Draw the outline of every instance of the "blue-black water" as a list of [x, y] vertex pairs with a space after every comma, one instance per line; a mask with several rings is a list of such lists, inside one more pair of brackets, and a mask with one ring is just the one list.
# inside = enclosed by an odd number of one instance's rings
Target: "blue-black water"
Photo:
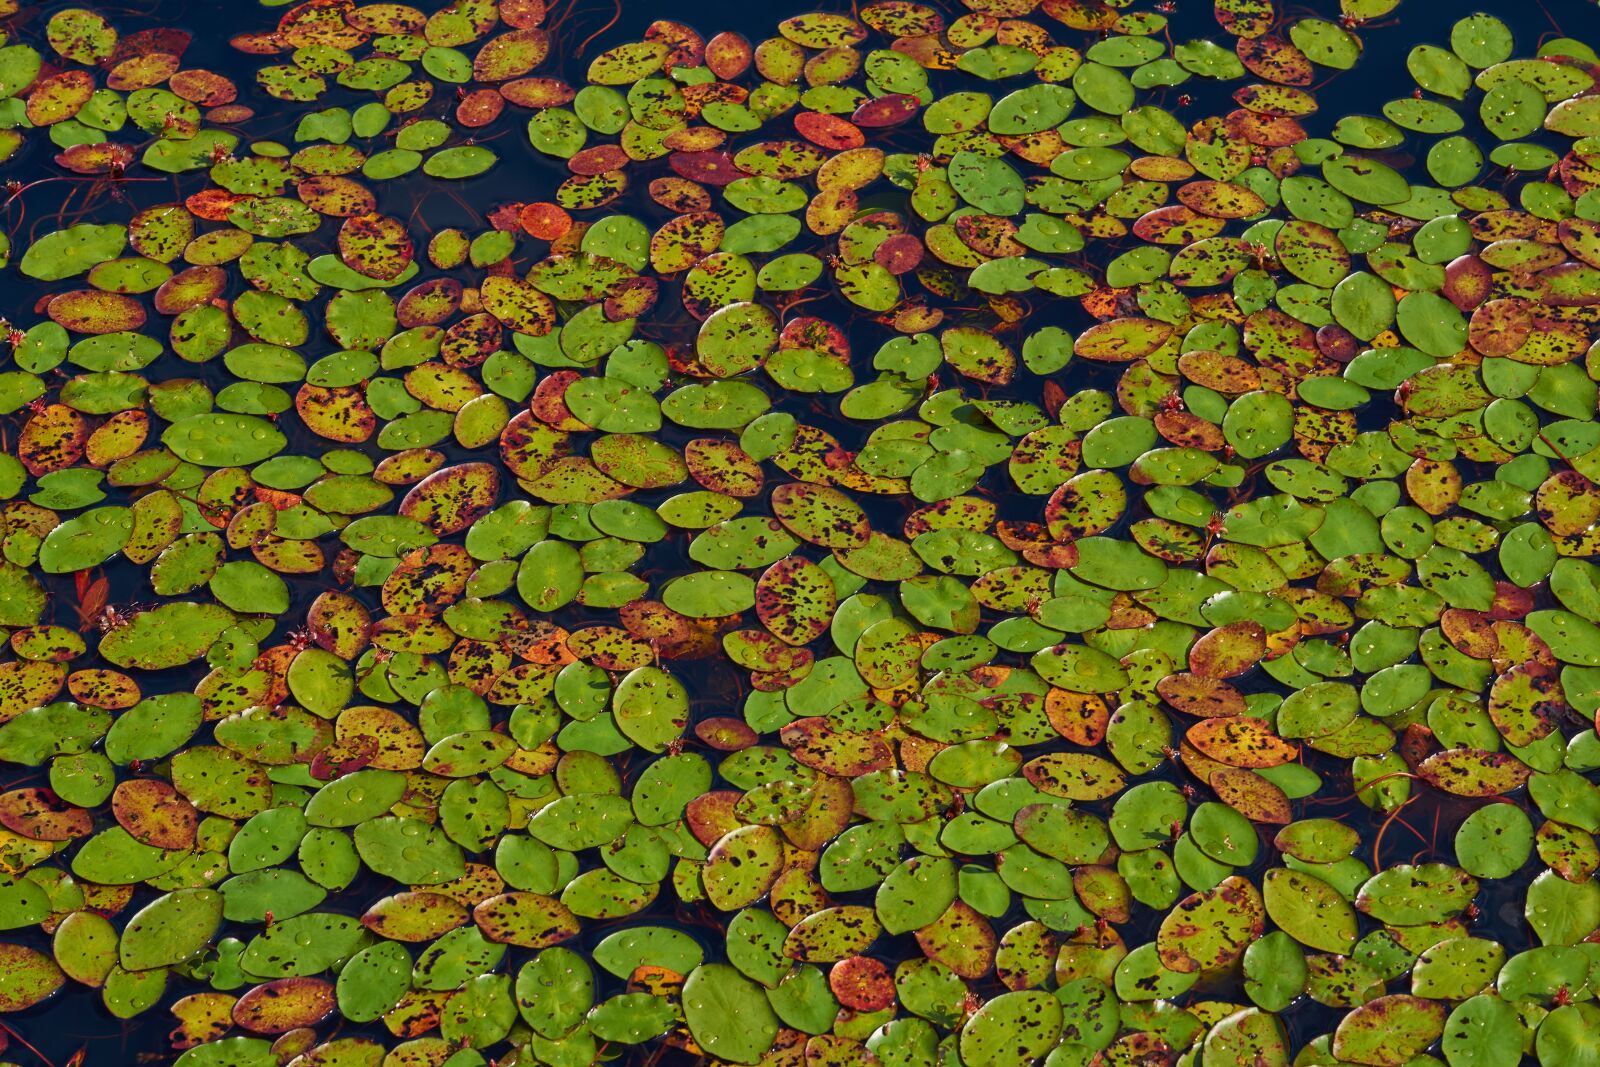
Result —
[[[1443, 43], [1451, 23], [1470, 10], [1486, 10], [1505, 21], [1516, 32], [1519, 56], [1529, 54], [1548, 36], [1594, 39], [1600, 29], [1600, 9], [1587, 0], [1404, 0], [1396, 14], [1361, 30], [1366, 51], [1359, 67], [1322, 96], [1323, 112], [1305, 123], [1318, 136], [1341, 115], [1378, 112], [1384, 102], [1410, 90], [1404, 56], [1417, 43]], [[144, 4], [102, 6], [64, 0], [21, 12], [7, 23], [34, 29], [61, 7], [91, 6], [105, 14], [122, 33], [153, 27], [176, 27], [194, 34], [183, 64], [225, 73], [240, 86], [240, 100], [259, 112], [246, 126], [252, 139], [292, 139], [294, 115], [255, 86], [253, 75], [261, 61], [229, 47], [230, 35], [270, 27], [284, 9], [261, 7], [248, 0], [152, 0]], [[72, 984], [52, 1001], [20, 1016], [4, 1018], [40, 1055], [14, 1042], [0, 1060], [61, 1066], [77, 1055], [86, 1067], [171, 1061], [169, 1002], [198, 987], [177, 981], [161, 1006], [127, 1023], [114, 1018], [101, 1007], [98, 992]], [[418, 175], [378, 185], [381, 210], [405, 217], [422, 197], [422, 216], [433, 230], [452, 225], [481, 229], [481, 215], [499, 202], [547, 200], [566, 171], [526, 143], [519, 123], [502, 119], [494, 145], [501, 161], [487, 178], [447, 187]], [[585, 55], [640, 36], [653, 19], [685, 21], [706, 36], [732, 29], [755, 41], [771, 35], [778, 19], [810, 10], [849, 11], [849, 2], [768, 4], [737, 0], [624, 0], [620, 16], [606, 29], [614, 11], [606, 0], [577, 0], [561, 38], [568, 49], [594, 34]], [[1408, 807], [1405, 826], [1391, 826], [1383, 848], [1390, 862], [1450, 856], [1432, 851], [1434, 841], [1444, 848], [1469, 807], [1432, 797]], [[1520, 916], [1522, 882], [1515, 878], [1485, 884], [1476, 933], [1501, 940], [1509, 954], [1532, 946]], [[675, 667], [692, 692], [697, 708], [736, 708], [741, 684], [731, 667], [717, 660]], [[1314, 814], [1346, 819], [1365, 831], [1360, 855], [1369, 860], [1378, 822], [1349, 795], [1347, 769], [1329, 760], [1327, 768], [1329, 801]], [[1217, 34], [1209, 0], [1180, 0], [1170, 14], [1174, 41]], [[1303, 1000], [1282, 1014], [1296, 1046], [1336, 1024], [1340, 1013]], [[1183, 106], [1173, 90], [1165, 103], [1187, 120], [1226, 111], [1225, 88], [1190, 85], [1182, 87], [1194, 100]], [[820, 403], [794, 410], [802, 420], [836, 434], [847, 447], [859, 447], [867, 429], [849, 423]], [[1079, 360], [1055, 379], [1065, 390], [1112, 387], [1117, 369]], [[26, 179], [50, 173], [49, 146], [37, 138], [0, 176]], [[1054, 322], [1076, 329], [1088, 322], [1074, 303], [1036, 305], [1026, 325], [1032, 330]], [[108, 568], [114, 604], [141, 598], [143, 570], [123, 564]], [[292, 582], [294, 602], [275, 640], [332, 581], [320, 574]], [[682, 573], [691, 568], [679, 549], [665, 543], [642, 564], [641, 577]], [[43, 187], [26, 195], [29, 220], [49, 220], [61, 206], [61, 192]], [[125, 210], [173, 199], [170, 184], [129, 185]], [[1000, 493], [1002, 517], [1036, 520], [1038, 499]], [[910, 504], [878, 500], [874, 527], [898, 528]], [[14, 317], [26, 320], [33, 293], [10, 290], [0, 296]], [[870, 352], [887, 336], [869, 323], [851, 340], [857, 352]], [[389, 890], [359, 884], [327, 901], [369, 901]], [[1337, 18], [1336, 2], [1319, 0], [1283, 12]], [[581, 85], [585, 61], [558, 53], [567, 77]], [[617, 207], [652, 218], [661, 211], [637, 197]], [[1143, 930], [1137, 922], [1125, 931], [1131, 945], [1151, 937], [1157, 914]], [[186, 372], [225, 384], [220, 367], [186, 367]], [[322, 445], [309, 437], [290, 446], [319, 451]], [[182, 188], [185, 194], [203, 186], [203, 179], [190, 177]], [[852, 318], [841, 303], [832, 319], [843, 324]], [[672, 923], [671, 904], [659, 905], [664, 920]], [[710, 924], [691, 931], [714, 940]], [[55, 590], [70, 602], [70, 581]], [[690, 1059], [673, 1053], [661, 1065]], [[54, 227], [40, 221], [38, 233]]]

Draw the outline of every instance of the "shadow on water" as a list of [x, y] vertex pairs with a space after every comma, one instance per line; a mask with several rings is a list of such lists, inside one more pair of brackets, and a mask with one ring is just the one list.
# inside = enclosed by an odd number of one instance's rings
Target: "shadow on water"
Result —
[[[1510, 24], [1524, 53], [1563, 24], [1577, 37], [1600, 24], [1595, 6], [1583, 0], [1487, 0], [1481, 3], [1405, 0], [1394, 22], [1363, 33], [1367, 51], [1355, 75], [1340, 78], [1327, 97], [1335, 106], [1306, 121], [1313, 135], [1323, 134], [1338, 115], [1378, 111], [1383, 102], [1411, 85], [1403, 76], [1405, 54], [1414, 43], [1441, 43], [1451, 22], [1470, 9], [1486, 8]], [[169, 1062], [170, 994], [160, 1007], [126, 1023], [109, 1016], [95, 992], [71, 984], [58, 998], [29, 1012], [3, 1019], [39, 1051], [38, 1057], [14, 1043], [5, 1055], [28, 1067], [42, 1062], [62, 1067], [81, 1051], [83, 1067]], [[404, 217], [414, 214], [432, 231], [451, 226], [482, 228], [481, 216], [501, 202], [546, 199], [566, 172], [530, 147], [515, 120], [503, 120], [493, 144], [502, 161], [487, 177], [444, 186], [416, 174], [378, 185], [381, 210]], [[247, 127], [251, 138], [292, 140], [292, 127], [274, 129], [272, 116], [283, 109], [254, 85], [255, 59], [228, 48], [228, 35], [270, 24], [282, 10], [202, 0], [154, 0], [140, 7], [98, 7], [123, 31], [174, 25], [195, 35], [184, 62], [230, 75], [260, 115]], [[579, 0], [562, 34], [569, 48], [594, 33], [585, 56], [639, 36], [655, 17], [684, 21], [707, 35], [733, 29], [756, 41], [769, 36], [778, 18], [808, 10], [849, 11], [839, 0], [787, 8], [730, 0], [627, 0], [611, 27], [612, 7], [603, 0]], [[1369, 862], [1382, 829], [1382, 858], [1390, 863], [1452, 858], [1449, 842], [1470, 807], [1433, 793], [1419, 797], [1388, 827], [1352, 797], [1347, 764], [1324, 760], [1325, 792], [1298, 806], [1297, 816], [1335, 817], [1362, 831], [1361, 858]], [[743, 677], [724, 661], [699, 661], [678, 671], [690, 688], [697, 719], [737, 712], [745, 694]], [[1514, 878], [1485, 884], [1476, 931], [1503, 943], [1510, 954], [1532, 946], [1520, 913], [1521, 882]], [[60, 182], [26, 192], [27, 219], [13, 240], [23, 247], [30, 231], [48, 233], [59, 210], [82, 211], [93, 191]], [[122, 217], [143, 205], [166, 202], [204, 186], [204, 178], [125, 184], [122, 205], [101, 194], [90, 218]], [[850, 323], [850, 341], [858, 366], [890, 335], [885, 328], [853, 316], [847, 305], [831, 297], [808, 305], [805, 313]], [[859, 448], [869, 428], [842, 418], [827, 405], [790, 396], [782, 405], [806, 423], [834, 433], [846, 448]], [[1172, 89], [1163, 104], [1188, 121], [1232, 108], [1224, 87], [1187, 85], [1188, 104]], [[681, 535], [655, 545], [635, 571], [658, 586], [658, 579], [692, 570]], [[1341, 1013], [1304, 1000], [1282, 1014], [1296, 1045], [1335, 1026]], [[673, 904], [659, 902], [635, 920], [673, 922], [714, 948], [721, 930], [714, 916], [673, 911]], [[1079, 331], [1089, 320], [1074, 301], [1036, 300], [1023, 324], [1030, 331], [1052, 324]], [[977, 491], [992, 498], [1002, 518], [1037, 520], [1039, 500], [1007, 489], [993, 471]], [[1171, 31], [1174, 41], [1215, 33], [1209, 2], [1179, 0]], [[1054, 378], [1065, 391], [1115, 387], [1118, 368], [1079, 361]], [[147, 598], [143, 569], [119, 561], [106, 568], [114, 604]], [[200, 377], [216, 390], [228, 381], [219, 361], [195, 367], [168, 355], [150, 369], [153, 377]], [[867, 501], [874, 528], [899, 529], [915, 502], [879, 497]], [[314, 597], [335, 584], [328, 575], [291, 580], [293, 602], [285, 620], [301, 618]], [[615, 207], [657, 225], [670, 217], [637, 184]], [[52, 174], [48, 147], [35, 139], [8, 168], [11, 174]], [[369, 874], [367, 881], [329, 899], [323, 907], [375, 899], [393, 889]], [[1130, 945], [1152, 938], [1162, 914], [1143, 907], [1124, 931]], [[1024, 372], [1015, 383], [993, 395], [1037, 400], [1045, 382]], [[665, 291], [654, 322], [640, 323], [641, 336], [672, 327], [673, 292]], [[25, 322], [34, 293], [8, 279], [7, 304]], [[326, 443], [288, 425], [291, 451], [320, 452]], [[33, 31], [51, 12], [77, 3], [66, 0], [19, 15]], [[663, 1067], [695, 1061], [679, 1051], [638, 1054]], [[71, 579], [53, 582], [58, 610], [70, 617]], [[608, 612], [572, 609], [564, 625], [607, 620]], [[318, 336], [302, 351], [310, 360], [335, 350], [328, 338]], [[669, 424], [660, 435], [680, 447], [695, 434]], [[1336, 18], [1333, 2], [1289, 9]], [[319, 107], [365, 100], [336, 89]], [[591, 947], [609, 930], [587, 928], [584, 943]], [[1260, 875], [1273, 851], [1264, 846], [1252, 874]], [[566, 76], [581, 83], [583, 62], [571, 62]], [[669, 493], [637, 494], [641, 503], [657, 504]], [[163, 678], [174, 686], [199, 680], [202, 669], [185, 678]], [[843, 903], [868, 901], [870, 894], [839, 894]], [[7, 934], [44, 944], [38, 932]], [[884, 205], [904, 209], [900, 197], [885, 195]]]

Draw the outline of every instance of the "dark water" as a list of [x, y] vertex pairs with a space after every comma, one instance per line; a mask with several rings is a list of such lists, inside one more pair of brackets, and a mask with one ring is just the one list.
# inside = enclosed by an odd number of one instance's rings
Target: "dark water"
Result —
[[[1553, 36], [1600, 37], [1600, 12], [1587, 0], [1489, 0], [1482, 4], [1404, 0], [1396, 15], [1361, 33], [1367, 49], [1360, 66], [1319, 96], [1325, 109], [1305, 124], [1319, 136], [1342, 114], [1376, 113], [1384, 102], [1412, 88], [1403, 63], [1406, 52], [1417, 43], [1443, 43], [1451, 22], [1471, 10], [1484, 9], [1505, 20], [1518, 35], [1518, 55], [1532, 55], [1540, 41]], [[42, 1062], [61, 1066], [78, 1053], [87, 1067], [168, 1061], [169, 1002], [200, 987], [183, 981], [160, 1007], [125, 1025], [104, 1012], [97, 993], [72, 984], [50, 1004], [4, 1020], [40, 1052], [38, 1057], [15, 1042], [4, 1056], [29, 1067]], [[258, 115], [248, 126], [249, 138], [292, 140], [293, 125], [304, 105], [291, 110], [257, 90], [252, 75], [262, 61], [234, 52], [226, 41], [231, 34], [271, 26], [282, 9], [202, 0], [158, 0], [138, 7], [99, 7], [122, 32], [172, 25], [195, 35], [183, 62], [232, 76]], [[514, 114], [500, 119], [493, 144], [502, 161], [486, 178], [444, 185], [417, 175], [378, 185], [380, 210], [405, 217], [420, 203], [419, 217], [433, 230], [449, 226], [482, 229], [481, 215], [500, 202], [546, 199], [566, 173], [562, 166], [532, 151]], [[733, 0], [628, 0], [613, 27], [609, 2], [578, 0], [580, 7], [566, 20], [556, 55], [567, 55], [593, 33], [582, 60], [572, 59], [565, 74], [580, 83], [587, 58], [612, 45], [638, 39], [653, 18], [687, 22], [707, 36], [732, 29], [755, 41], [770, 36], [777, 19], [807, 10], [849, 11], [840, 1], [784, 7]], [[1388, 863], [1449, 857], [1449, 840], [1470, 807], [1425, 796], [1407, 808], [1405, 823], [1389, 826], [1382, 853]], [[701, 661], [675, 670], [692, 689], [697, 717], [735, 712], [743, 695], [742, 675], [725, 662]], [[1512, 954], [1532, 944], [1519, 916], [1521, 884], [1516, 878], [1485, 884], [1477, 933], [1501, 940]], [[1345, 766], [1327, 761], [1322, 805], [1299, 813], [1343, 818], [1367, 831], [1359, 855], [1370, 862], [1378, 821], [1350, 796]], [[127, 184], [125, 206], [100, 202], [90, 218], [122, 218], [140, 205], [165, 202], [204, 186], [204, 179], [189, 175], [170, 183]], [[849, 423], [822, 403], [791, 405], [784, 405], [803, 421], [836, 434], [846, 447], [859, 447], [870, 427]], [[12, 237], [20, 251], [34, 227], [41, 234], [57, 227], [51, 216], [65, 205], [58, 185], [27, 193], [28, 222]], [[636, 573], [656, 580], [693, 569], [683, 551], [688, 538], [674, 537], [653, 548]], [[1296, 1045], [1333, 1027], [1340, 1013], [1305, 1001], [1283, 1014]], [[1215, 34], [1209, 2], [1179, 0], [1171, 31], [1174, 41]], [[1179, 90], [1171, 90], [1165, 104], [1187, 120], [1225, 111], [1223, 91], [1188, 84], [1192, 105], [1174, 106]], [[1066, 390], [1112, 387], [1118, 368], [1077, 362], [1056, 379]], [[328, 576], [292, 580], [294, 603], [270, 643], [275, 643], [320, 592], [334, 584]], [[114, 604], [147, 596], [142, 569], [124, 563], [108, 568]], [[53, 173], [42, 137], [6, 166], [5, 176], [33, 177]], [[1030, 330], [1054, 323], [1076, 330], [1087, 322], [1074, 303], [1037, 308], [1025, 323]], [[1039, 501], [994, 484], [1002, 517], [1036, 520]], [[897, 528], [911, 509], [909, 502], [878, 499], [872, 517], [875, 528]], [[888, 337], [882, 329], [869, 323], [852, 327], [851, 342], [859, 359]], [[637, 191], [615, 208], [658, 223], [667, 216]], [[30, 323], [32, 294], [15, 285], [4, 296], [11, 317]], [[170, 373], [203, 377], [216, 389], [227, 381], [219, 362], [198, 367], [182, 364]], [[55, 9], [78, 5], [69, 1], [25, 11], [13, 21], [35, 31]], [[1131, 945], [1152, 937], [1159, 913], [1147, 913], [1124, 930]], [[1319, 0], [1311, 5], [1289, 5], [1287, 13], [1338, 17], [1335, 2]], [[818, 302], [805, 310], [842, 323], [851, 319], [843, 304]], [[368, 902], [389, 890], [357, 884], [343, 899]], [[320, 451], [325, 444], [306, 435], [291, 440], [290, 451]], [[1025, 378], [1007, 394], [1037, 397], [1041, 382]], [[334, 349], [320, 334], [303, 351], [309, 360]], [[714, 946], [717, 926], [709, 922], [688, 929]], [[168, 690], [198, 679], [198, 669], [190, 679], [169, 671], [162, 679]], [[363, 101], [336, 89], [317, 106]], [[663, 438], [680, 445], [694, 434], [668, 425]], [[600, 620], [607, 614], [574, 609], [568, 623]], [[71, 581], [56, 581], [57, 603], [71, 603]], [[652, 318], [670, 324], [675, 318], [666, 299]], [[658, 919], [675, 923], [670, 904], [657, 904]]]

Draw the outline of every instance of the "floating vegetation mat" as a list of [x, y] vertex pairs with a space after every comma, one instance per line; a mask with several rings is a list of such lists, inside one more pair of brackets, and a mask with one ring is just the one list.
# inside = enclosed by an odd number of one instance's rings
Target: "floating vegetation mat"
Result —
[[[933, 1067], [1600, 1065], [1600, 739], [1600, 421], [1600, 58], [1578, 39], [1518, 40], [1498, 17], [1430, 6], [1394, 25], [1394, 0], [1351, 0], [1319, 17], [1257, 0], [1219, 0], [1193, 35], [1162, 12], [1081, 0], [996, 0], [953, 12], [897, 0], [787, 18], [762, 42], [658, 20], [637, 40], [586, 54], [571, 11], [532, 0], [462, 0], [442, 9], [322, 0], [232, 13], [244, 77], [186, 65], [187, 32], [117, 29], [93, 10], [10, 11], [0, 59], [4, 316], [0, 477], [0, 867], [0, 1005], [13, 1059], [31, 1064], [53, 1010], [157, 1020], [107, 1064], [175, 1058], [179, 1067], [579, 1067], [593, 1063]], [[1342, 114], [1352, 78], [1394, 96], [1373, 114]], [[1386, 67], [1362, 56], [1377, 34], [1415, 36]]]

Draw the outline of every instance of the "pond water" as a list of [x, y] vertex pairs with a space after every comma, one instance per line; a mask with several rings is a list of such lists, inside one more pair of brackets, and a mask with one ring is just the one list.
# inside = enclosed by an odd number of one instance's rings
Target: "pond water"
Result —
[[[166, 1061], [170, 1016], [160, 1008], [126, 1024], [107, 1015], [94, 992], [71, 985], [53, 1000], [22, 1015], [4, 1018], [39, 1054], [14, 1045], [6, 1055], [20, 1064], [66, 1064], [78, 1055], [87, 1067]], [[545, 200], [565, 174], [563, 167], [534, 151], [514, 124], [494, 143], [502, 162], [487, 177], [445, 186], [417, 174], [378, 185], [381, 210], [405, 218], [415, 207], [431, 229], [477, 223], [474, 213], [503, 200]], [[252, 83], [257, 61], [228, 48], [230, 34], [271, 24], [278, 12], [251, 4], [181, 0], [153, 0], [143, 5], [101, 8], [122, 31], [173, 25], [195, 34], [184, 63], [226, 73], [241, 86], [241, 98], [263, 114], [249, 126], [253, 137], [291, 139], [292, 124], [275, 130], [270, 119], [279, 106]], [[627, 0], [615, 21], [607, 5], [581, 6], [568, 19], [562, 38], [569, 49], [588, 37], [585, 56], [639, 37], [652, 19], [681, 20], [706, 34], [733, 29], [759, 41], [778, 18], [810, 9], [849, 11], [848, 3], [789, 9], [739, 0]], [[1337, 91], [1323, 98], [1327, 123], [1339, 115], [1377, 111], [1402, 82], [1406, 52], [1417, 42], [1440, 42], [1450, 23], [1471, 5], [1436, 0], [1405, 0], [1397, 15], [1363, 32], [1366, 49], [1361, 71], [1397, 73], [1340, 78]], [[1488, 0], [1479, 6], [1508, 22], [1518, 36], [1519, 54], [1529, 54], [1538, 40], [1559, 34], [1592, 39], [1600, 23], [1595, 5], [1581, 0]], [[1390, 860], [1450, 859], [1449, 840], [1471, 806], [1429, 795], [1407, 809], [1405, 821], [1387, 826], [1382, 853]], [[687, 665], [677, 672], [690, 687], [697, 718], [736, 711], [743, 696], [742, 675], [720, 659]], [[1512, 879], [1491, 883], [1480, 897], [1479, 934], [1500, 940], [1510, 954], [1533, 943], [1520, 915], [1520, 887]], [[1349, 795], [1347, 765], [1330, 759], [1324, 768], [1329, 786], [1314, 814], [1345, 820], [1363, 833], [1362, 855], [1369, 860], [1382, 822]], [[833, 404], [784, 402], [803, 421], [835, 433], [848, 448], [860, 446], [866, 430], [839, 417]], [[1331, 1029], [1343, 1013], [1303, 1001], [1282, 1014], [1297, 1042]], [[684, 551], [686, 538], [653, 547], [636, 572], [650, 580], [693, 569]], [[1114, 387], [1119, 367], [1078, 361], [1053, 380], [1066, 391]], [[1092, 320], [1074, 302], [1045, 299], [1034, 306], [1028, 327], [1058, 324], [1078, 332]], [[1174, 40], [1215, 32], [1208, 3], [1180, 0], [1171, 15]], [[121, 562], [107, 568], [113, 604], [141, 599], [143, 569]], [[710, 946], [720, 935], [714, 913], [674, 914], [671, 904], [659, 904], [657, 918], [685, 926]], [[1004, 518], [1037, 519], [1038, 499], [1003, 491], [988, 490]], [[297, 619], [330, 581], [316, 576], [291, 582], [293, 601], [285, 620]], [[65, 193], [57, 187], [28, 192], [28, 217], [43, 221], [63, 206]], [[871, 517], [876, 528], [898, 528], [916, 502], [879, 498]], [[1180, 115], [1214, 114], [1225, 100], [1225, 89], [1190, 86], [1193, 102], [1177, 109]], [[44, 174], [46, 146], [36, 144], [6, 166], [5, 176]], [[172, 198], [172, 186], [164, 184], [126, 186], [127, 210]], [[667, 215], [637, 191], [616, 207], [658, 223]], [[868, 322], [850, 337], [857, 351], [870, 352], [889, 335]], [[1146, 911], [1146, 924], [1134, 923], [1125, 930], [1131, 945], [1152, 936], [1162, 914]], [[374, 878], [328, 900], [365, 901], [383, 892]], [[1023, 373], [1007, 395], [1037, 398], [1045, 382]], [[841, 323], [852, 318], [847, 304], [832, 298], [811, 309]], [[1291, 7], [1290, 13], [1336, 16], [1335, 4], [1322, 2]], [[5, 302], [24, 309], [34, 294], [11, 287], [9, 276]], [[218, 387], [228, 379], [218, 363], [194, 371]], [[43, 20], [68, 2], [26, 10], [19, 20]], [[680, 446], [694, 434], [669, 426], [662, 437]], [[289, 448], [314, 451], [327, 445], [306, 434]], [[605, 618], [606, 613], [572, 610], [563, 622]], [[334, 349], [323, 338], [304, 350], [309, 359]], [[70, 578], [55, 583], [56, 595], [71, 600]], [[583, 62], [574, 59], [567, 74], [581, 84]], [[652, 505], [668, 494], [644, 494], [635, 498]], [[1264, 870], [1270, 850], [1264, 849], [1252, 875]], [[654, 1062], [668, 1064], [689, 1058], [670, 1053]], [[181, 188], [191, 192], [202, 179], [187, 176]], [[1314, 135], [1327, 126], [1307, 120]]]

